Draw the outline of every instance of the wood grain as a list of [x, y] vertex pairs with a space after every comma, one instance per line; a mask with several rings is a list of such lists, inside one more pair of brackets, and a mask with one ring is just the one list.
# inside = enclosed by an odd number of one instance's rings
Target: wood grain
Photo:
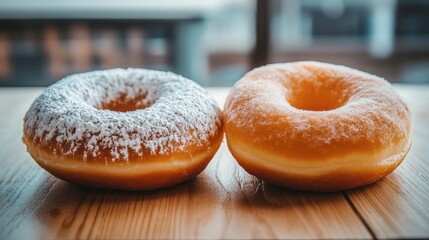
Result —
[[[101, 238], [197, 239], [232, 238], [236, 239], [253, 238], [366, 238], [428, 237], [429, 233], [426, 227], [429, 223], [428, 191], [429, 187], [428, 152], [424, 150], [429, 138], [428, 122], [429, 112], [424, 107], [429, 105], [429, 87], [397, 87], [411, 107], [414, 115], [414, 145], [405, 162], [392, 174], [377, 183], [351, 191], [325, 194], [294, 191], [267, 184], [248, 174], [237, 165], [224, 143], [204, 172], [194, 179], [171, 188], [148, 192], [134, 192], [112, 191], [79, 187], [57, 179], [38, 167], [27, 153], [20, 139], [22, 130], [22, 119], [31, 102], [43, 90], [36, 88], [8, 88], [0, 89], [0, 185], [0, 239]], [[208, 89], [222, 106], [229, 89]]]
[[396, 85], [404, 99], [410, 107], [413, 114], [412, 131], [413, 129], [413, 142], [411, 150], [404, 162], [391, 174], [385, 178], [367, 187], [354, 190], [347, 193], [355, 206], [367, 222], [374, 233], [379, 238], [427, 238], [429, 234], [429, 155], [428, 147], [429, 139], [429, 86], [410, 86]]

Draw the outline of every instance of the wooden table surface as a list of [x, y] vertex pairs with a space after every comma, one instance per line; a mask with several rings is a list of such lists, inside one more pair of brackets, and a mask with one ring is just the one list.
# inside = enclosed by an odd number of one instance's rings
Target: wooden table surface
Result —
[[[267, 184], [248, 174], [237, 164], [224, 143], [204, 172], [192, 180], [167, 189], [148, 192], [131, 192], [100, 190], [80, 187], [57, 179], [39, 167], [30, 157], [21, 141], [23, 116], [36, 96], [41, 93], [42, 88], [0, 88], [0, 239], [93, 238], [144, 238], [157, 239], [178, 238], [182, 239], [253, 238], [383, 238], [429, 237], [429, 86], [413, 85], [394, 85], [413, 111], [413, 146], [404, 163], [387, 177], [371, 185], [353, 190], [334, 193], [315, 193], [290, 190]], [[229, 89], [209, 89], [222, 106]]]

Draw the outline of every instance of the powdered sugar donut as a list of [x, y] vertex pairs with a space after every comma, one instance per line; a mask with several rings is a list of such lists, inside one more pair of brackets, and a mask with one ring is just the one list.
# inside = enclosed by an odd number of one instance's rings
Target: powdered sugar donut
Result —
[[113, 69], [72, 75], [47, 88], [34, 102], [25, 116], [23, 141], [27, 146], [27, 150], [39, 165], [59, 178], [82, 185], [106, 188], [132, 190], [146, 190], [170, 186], [194, 177], [204, 169], [219, 147], [223, 136], [223, 129], [221, 112], [213, 98], [202, 88], [192, 81], [171, 73], [139, 69]]
[[224, 121], [228, 147], [240, 165], [249, 172], [268, 182], [292, 188], [317, 191], [334, 191], [353, 188], [374, 182], [390, 173], [400, 164], [407, 154], [411, 145], [411, 111], [388, 82], [378, 77], [346, 67], [315, 62], [298, 62], [285, 64], [275, 64], [255, 69], [247, 74], [234, 86], [227, 99], [224, 111]]

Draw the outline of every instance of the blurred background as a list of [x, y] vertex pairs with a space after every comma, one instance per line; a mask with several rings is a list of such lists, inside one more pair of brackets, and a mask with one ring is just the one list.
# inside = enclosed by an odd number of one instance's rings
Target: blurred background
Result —
[[392, 82], [411, 83], [429, 83], [429, 1], [421, 0], [224, 0], [123, 0], [119, 1], [107, 0], [101, 1], [79, 0], [0, 0], [0, 86], [46, 86], [71, 73], [118, 67], [138, 67], [174, 71], [205, 86], [231, 86], [251, 68], [271, 63], [305, 60], [315, 60], [345, 65], [381, 76]]

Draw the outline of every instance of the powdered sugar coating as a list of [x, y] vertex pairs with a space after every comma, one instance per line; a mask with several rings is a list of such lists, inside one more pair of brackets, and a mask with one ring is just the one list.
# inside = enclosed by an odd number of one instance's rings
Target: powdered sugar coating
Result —
[[[199, 148], [210, 148], [210, 139], [220, 131], [221, 121], [221, 112], [213, 98], [202, 88], [192, 81], [172, 73], [139, 69], [112, 69], [72, 75], [47, 88], [33, 103], [24, 118], [24, 134], [30, 137], [32, 141], [50, 150], [58, 156], [71, 156], [87, 160], [102, 158], [105, 162], [114, 161], [127, 161], [132, 156], [160, 155], [167, 155], [172, 152], [184, 152], [188, 146], [195, 145]], [[143, 108], [132, 111], [121, 112], [102, 109], [104, 104], [111, 103], [122, 97], [130, 101], [135, 101], [136, 108]]]
[[[275, 64], [255, 69], [242, 78], [233, 88], [227, 99], [224, 112], [227, 136], [233, 132], [240, 132], [243, 141], [252, 146], [263, 146], [267, 151], [271, 148], [288, 156], [294, 157], [309, 156], [320, 158], [346, 154], [349, 148], [355, 151], [373, 152], [379, 149], [391, 149], [396, 147], [398, 143], [409, 143], [411, 128], [411, 115], [410, 110], [388, 82], [376, 76], [341, 66], [312, 62], [299, 62], [287, 64]], [[309, 91], [299, 86], [304, 85], [311, 87], [311, 91], [332, 91], [344, 104], [337, 108], [326, 111], [310, 111], [296, 108], [287, 101], [288, 97], [300, 91]], [[302, 99], [302, 101], [309, 101], [312, 99]]]

